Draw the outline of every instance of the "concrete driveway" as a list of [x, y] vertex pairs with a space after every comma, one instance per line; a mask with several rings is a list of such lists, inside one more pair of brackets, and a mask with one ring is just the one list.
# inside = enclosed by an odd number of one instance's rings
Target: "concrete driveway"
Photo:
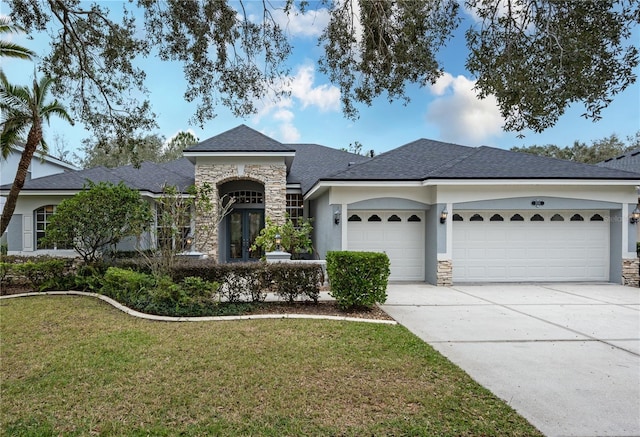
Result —
[[547, 436], [640, 436], [640, 290], [613, 284], [502, 284], [437, 287], [424, 284], [389, 284], [388, 299], [383, 308], [395, 319], [463, 369], [478, 382], [504, 400]]

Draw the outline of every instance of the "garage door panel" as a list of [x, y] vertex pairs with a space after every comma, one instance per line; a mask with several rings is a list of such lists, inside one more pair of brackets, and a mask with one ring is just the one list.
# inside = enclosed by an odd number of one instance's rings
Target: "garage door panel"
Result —
[[[533, 213], [520, 213], [526, 220], [521, 222], [512, 222], [508, 219], [518, 211], [504, 211], [499, 213], [506, 221], [488, 222], [493, 212], [476, 212], [484, 217], [485, 221], [468, 221], [473, 213], [461, 213], [464, 221], [453, 221], [453, 278], [455, 282], [472, 281], [550, 281], [573, 280], [601, 281], [608, 280], [609, 270], [609, 226], [607, 221], [599, 222], [591, 222], [588, 218], [597, 213], [604, 217], [608, 216], [607, 211], [584, 211], [579, 213], [586, 221], [569, 221], [575, 212], [539, 212], [545, 221], [529, 221]], [[556, 213], [563, 217], [565, 221], [551, 221], [551, 217]]]
[[[352, 211], [364, 220], [360, 222], [348, 222], [348, 250], [383, 252], [389, 256], [391, 271], [390, 280], [425, 280], [424, 269], [425, 243], [424, 224], [424, 213], [419, 211]], [[380, 217], [381, 221], [373, 222], [368, 222], [367, 219], [374, 215]], [[421, 220], [417, 222], [408, 220], [413, 214]], [[388, 219], [394, 216], [391, 221]], [[353, 213], [349, 211], [349, 216]]]

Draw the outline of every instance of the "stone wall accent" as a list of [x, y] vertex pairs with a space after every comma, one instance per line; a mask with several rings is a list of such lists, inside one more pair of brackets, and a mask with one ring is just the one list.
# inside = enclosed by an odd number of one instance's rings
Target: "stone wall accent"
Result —
[[[236, 180], [251, 180], [261, 183], [264, 187], [265, 217], [270, 217], [276, 224], [281, 224], [285, 221], [286, 207], [286, 167], [285, 162], [280, 163], [260, 164], [205, 164], [195, 164], [195, 182], [197, 186], [207, 182], [213, 187], [212, 197], [219, 198], [219, 186], [225, 183]], [[196, 250], [207, 254], [217, 261], [219, 252], [217, 235], [205, 237], [198, 234], [198, 224], [207, 223], [211, 224], [218, 214], [217, 205], [211, 216], [205, 217], [196, 217], [196, 229], [195, 240]]]
[[452, 275], [452, 260], [439, 260], [437, 264], [437, 281], [436, 286], [453, 286]]
[[622, 284], [628, 286], [636, 287], [640, 287], [640, 261], [637, 257], [632, 259], [622, 259]]

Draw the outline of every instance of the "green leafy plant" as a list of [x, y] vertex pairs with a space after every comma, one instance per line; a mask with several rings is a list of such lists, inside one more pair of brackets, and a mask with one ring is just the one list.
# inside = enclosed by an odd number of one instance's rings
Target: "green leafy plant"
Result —
[[346, 310], [356, 307], [371, 307], [377, 303], [384, 303], [387, 297], [386, 291], [390, 269], [389, 257], [385, 253], [367, 252], [331, 251], [326, 255], [327, 265], [327, 270], [331, 287], [330, 295], [335, 298], [339, 307]]
[[22, 264], [17, 264], [13, 266], [12, 271], [23, 276], [28, 280], [35, 290], [42, 291], [54, 289], [68, 289], [72, 284], [72, 276], [69, 272], [69, 264], [72, 260], [68, 260], [53, 258], [48, 259], [42, 259], [34, 261], [28, 261]]
[[281, 249], [291, 254], [293, 259], [300, 259], [302, 253], [309, 253], [313, 251], [311, 236], [313, 228], [309, 219], [300, 218], [298, 225], [294, 225], [293, 221], [289, 218], [281, 225], [275, 224], [271, 218], [267, 216], [266, 221], [266, 226], [261, 230], [259, 235], [255, 240], [254, 244], [251, 249], [256, 251], [259, 246], [264, 253], [271, 252], [276, 250], [276, 235], [280, 235], [281, 243]]
[[323, 276], [322, 267], [318, 264], [282, 263], [274, 263], [267, 265], [267, 270], [270, 278], [274, 285], [274, 290], [276, 294], [291, 303], [303, 296], [305, 296], [317, 303], [320, 291], [320, 286], [323, 281]]
[[124, 238], [130, 236], [139, 236], [152, 220], [150, 207], [141, 197], [138, 191], [128, 188], [122, 181], [117, 185], [106, 182], [95, 183], [89, 182], [85, 189], [72, 197], [64, 200], [58, 205], [47, 226], [46, 233], [42, 243], [73, 248], [83, 259], [88, 264], [92, 263], [101, 258], [103, 253], [114, 248]]

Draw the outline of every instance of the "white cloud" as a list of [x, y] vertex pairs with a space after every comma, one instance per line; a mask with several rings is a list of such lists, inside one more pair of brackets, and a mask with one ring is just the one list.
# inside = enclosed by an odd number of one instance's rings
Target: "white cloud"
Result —
[[272, 10], [272, 15], [277, 23], [284, 29], [288, 31], [291, 36], [316, 37], [320, 35], [328, 25], [329, 19], [329, 12], [327, 8], [322, 8], [315, 10], [308, 10], [303, 14], [294, 6], [288, 15], [281, 9]]
[[291, 95], [301, 101], [303, 109], [313, 105], [324, 112], [329, 111], [334, 111], [339, 110], [340, 104], [340, 89], [332, 85], [325, 84], [314, 87], [313, 84], [315, 80], [315, 69], [313, 65], [304, 65], [298, 69], [297, 73], [292, 79], [290, 87]]
[[253, 123], [258, 123], [265, 119], [271, 120], [273, 124], [279, 125], [275, 132], [265, 133], [286, 142], [297, 142], [301, 136], [294, 124], [295, 110], [313, 107], [323, 112], [334, 111], [340, 111], [340, 92], [337, 87], [326, 84], [314, 86], [315, 78], [315, 70], [313, 65], [307, 64], [299, 67], [295, 75], [284, 80], [279, 86], [290, 93], [290, 97], [283, 97], [278, 100], [274, 98], [272, 94], [264, 100], [257, 103], [258, 111], [253, 118]]
[[493, 95], [479, 100], [473, 88], [476, 82], [461, 75], [454, 78], [450, 73], [446, 73], [429, 89], [436, 98], [428, 106], [426, 115], [427, 121], [436, 125], [439, 130], [443, 140], [461, 143], [480, 143], [493, 136], [500, 135], [504, 121], [500, 114], [497, 101]]

